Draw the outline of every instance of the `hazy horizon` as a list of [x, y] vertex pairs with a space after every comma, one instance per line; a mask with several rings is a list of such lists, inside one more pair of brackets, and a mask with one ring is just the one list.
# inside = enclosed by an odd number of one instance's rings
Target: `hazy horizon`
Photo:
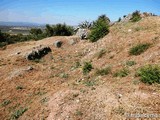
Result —
[[30, 23], [47, 24], [65, 23], [71, 25], [76, 25], [81, 22], [85, 20], [91, 21], [95, 20], [98, 16], [102, 14], [106, 14], [111, 20], [111, 21], [115, 21], [119, 19], [118, 18], [128, 14], [131, 13], [136, 10], [140, 10], [142, 12], [150, 12], [155, 14], [160, 15], [160, 1], [158, 0], [129, 0], [131, 1], [123, 0], [92, 0], [93, 1], [87, 0], [76, 0], [78, 1], [70, 0], [65, 1], [63, 0], [13, 0], [1, 0], [0, 5], [0, 21], [11, 22], [26, 22]]

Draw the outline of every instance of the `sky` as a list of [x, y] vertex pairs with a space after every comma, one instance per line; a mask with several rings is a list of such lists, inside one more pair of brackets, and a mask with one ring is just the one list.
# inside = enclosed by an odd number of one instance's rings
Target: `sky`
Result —
[[133, 12], [133, 11], [138, 10], [142, 11], [143, 12], [151, 12], [160, 15], [160, 0], [0, 0], [0, 21], [10, 22], [29, 22], [45, 24], [47, 23], [50, 24], [64, 23], [71, 25], [76, 25], [86, 20], [91, 21], [96, 20], [99, 15], [105, 14], [112, 20], [110, 21], [114, 21], [118, 20], [118, 18]]

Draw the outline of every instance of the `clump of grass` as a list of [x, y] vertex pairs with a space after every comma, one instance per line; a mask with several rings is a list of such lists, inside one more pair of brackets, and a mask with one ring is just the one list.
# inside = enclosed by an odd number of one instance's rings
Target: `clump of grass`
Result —
[[82, 116], [83, 114], [81, 111], [77, 110], [75, 114], [78, 116]]
[[63, 78], [68, 78], [70, 76], [68, 74], [64, 73], [60, 74], [60, 77]]
[[144, 66], [139, 69], [138, 70], [136, 74], [136, 76], [139, 76], [141, 81], [144, 83], [146, 83], [151, 84], [156, 83], [160, 84], [160, 66], [156, 65], [147, 65], [145, 66]]
[[84, 84], [89, 87], [92, 86], [96, 85], [96, 82], [91, 80], [86, 80], [88, 81], [84, 81]]
[[96, 74], [97, 75], [101, 75], [102, 76], [107, 75], [111, 72], [111, 68], [110, 67], [106, 67], [102, 69], [97, 69]]
[[88, 74], [93, 68], [91, 62], [85, 62], [83, 68], [82, 67], [83, 71], [83, 74]]
[[127, 66], [131, 66], [136, 65], [136, 62], [134, 61], [127, 61], [126, 64]]
[[103, 57], [104, 54], [105, 56], [106, 50], [103, 49], [99, 51], [97, 55], [97, 59], [99, 59]]
[[115, 75], [112, 76], [117, 77], [125, 77], [130, 73], [128, 69], [126, 68], [124, 68], [120, 70], [113, 74]]
[[1, 104], [2, 107], [6, 106], [12, 102], [9, 100], [4, 100]]
[[129, 50], [129, 54], [132, 55], [139, 55], [147, 50], [151, 45], [150, 43], [142, 43], [140, 44], [139, 44], [135, 46], [134, 46]]
[[79, 68], [81, 65], [79, 61], [77, 61], [74, 66], [74, 68]]
[[24, 89], [23, 86], [16, 86], [17, 91], [18, 90], [20, 90]]
[[11, 116], [11, 118], [12, 120], [16, 120], [17, 119], [25, 113], [28, 109], [29, 108], [20, 108], [20, 109], [15, 111]]

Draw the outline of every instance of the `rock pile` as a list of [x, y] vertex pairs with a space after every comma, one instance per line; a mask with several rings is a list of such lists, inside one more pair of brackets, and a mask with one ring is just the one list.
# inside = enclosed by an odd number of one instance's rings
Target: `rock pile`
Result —
[[34, 49], [28, 53], [27, 52], [26, 59], [29, 60], [33, 60], [42, 58], [42, 57], [50, 52], [51, 52], [51, 51], [50, 47], [46, 46], [43, 46], [41, 45], [37, 47], [32, 48]]

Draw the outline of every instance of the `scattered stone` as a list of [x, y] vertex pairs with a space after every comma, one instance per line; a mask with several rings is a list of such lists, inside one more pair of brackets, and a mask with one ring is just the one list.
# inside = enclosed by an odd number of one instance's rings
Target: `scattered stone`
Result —
[[132, 32], [132, 29], [128, 29], [128, 32]]
[[17, 52], [16, 55], [22, 54], [21, 53], [21, 52]]
[[34, 69], [32, 66], [30, 66], [25, 70], [30, 71]]
[[60, 48], [61, 47], [63, 42], [59, 40], [58, 40], [54, 42], [55, 47]]
[[51, 52], [51, 51], [50, 47], [46, 46], [43, 46], [41, 45], [37, 47], [32, 48], [34, 49], [28, 53], [27, 52], [26, 59], [29, 60], [33, 60], [42, 58], [42, 57], [50, 52]]

